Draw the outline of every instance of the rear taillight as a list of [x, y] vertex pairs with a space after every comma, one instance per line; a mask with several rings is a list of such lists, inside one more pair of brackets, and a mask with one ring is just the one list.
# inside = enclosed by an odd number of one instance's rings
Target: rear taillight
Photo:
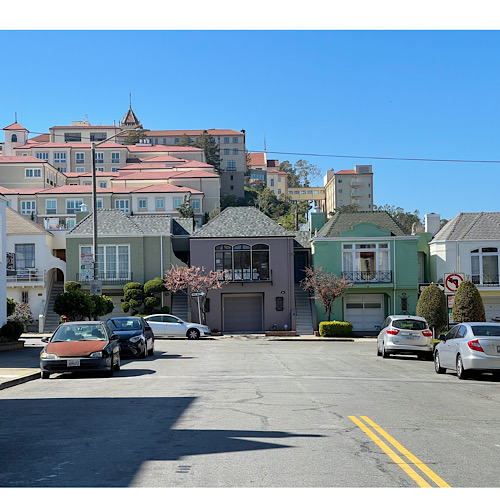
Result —
[[398, 329], [390, 329], [386, 330], [386, 333], [392, 335], [396, 335], [400, 332], [399, 331]]
[[423, 336], [426, 337], [432, 337], [433, 335], [432, 331], [428, 330], [423, 330], [422, 333]]
[[471, 350], [482, 352], [484, 352], [481, 346], [480, 345], [478, 340], [470, 340], [472, 341], [468, 341], [467, 344]]

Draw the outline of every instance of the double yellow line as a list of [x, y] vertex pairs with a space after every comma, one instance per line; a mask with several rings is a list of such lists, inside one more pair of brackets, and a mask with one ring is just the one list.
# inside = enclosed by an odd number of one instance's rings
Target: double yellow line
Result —
[[[358, 418], [353, 415], [348, 417], [359, 427], [398, 465], [422, 488], [429, 488], [433, 487], [406, 462], [403, 458], [395, 452]], [[441, 478], [430, 469], [385, 431], [376, 424], [369, 418], [365, 416], [361, 416], [361, 418], [375, 430], [378, 434], [384, 438], [431, 480], [439, 487], [444, 488], [451, 487]]]

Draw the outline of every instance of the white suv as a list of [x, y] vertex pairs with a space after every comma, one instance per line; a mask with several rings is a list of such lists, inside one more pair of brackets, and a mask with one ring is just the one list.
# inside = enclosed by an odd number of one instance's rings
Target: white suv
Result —
[[424, 318], [416, 316], [392, 315], [387, 317], [377, 338], [377, 355], [386, 358], [391, 354], [416, 354], [419, 358], [433, 360], [433, 334]]

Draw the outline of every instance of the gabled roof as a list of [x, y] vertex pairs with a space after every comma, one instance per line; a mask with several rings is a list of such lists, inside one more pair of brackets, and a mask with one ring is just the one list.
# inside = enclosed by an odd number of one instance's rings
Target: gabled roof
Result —
[[54, 236], [49, 232], [34, 222], [9, 207], [6, 207], [6, 235], [49, 235]]
[[159, 170], [149, 171], [140, 171], [134, 170], [116, 178], [115, 181], [130, 180], [146, 180], [159, 179], [182, 178], [218, 178], [219, 176], [213, 173], [199, 170], [190, 170], [186, 172], [182, 171], [176, 171], [166, 168], [165, 170], [157, 171]]
[[27, 129], [19, 124], [19, 123], [16, 122], [2, 129], [5, 130], [20, 130], [27, 131]]
[[177, 186], [169, 184], [154, 184], [149, 186], [136, 188], [128, 188], [131, 193], [184, 193], [199, 194], [203, 194], [202, 192], [187, 187]]
[[200, 148], [185, 146], [179, 146], [155, 145], [148, 144], [142, 145], [135, 145], [126, 145], [129, 151], [135, 153], [139, 152], [150, 153], [152, 152], [156, 154], [163, 152], [199, 152], [204, 151]]
[[347, 174], [351, 175], [356, 173], [357, 172], [353, 169], [351, 170], [341, 170], [337, 172], [334, 173], [334, 175], [338, 175]]
[[381, 229], [390, 231], [392, 236], [406, 236], [407, 234], [399, 224], [385, 211], [361, 211], [349, 213], [336, 213], [318, 232], [318, 237], [340, 237], [343, 231], [351, 229], [356, 225], [362, 223], [370, 223], [375, 225]]
[[[35, 143], [33, 142], [29, 142], [26, 144], [15, 148], [16, 150], [33, 149], [57, 149], [61, 148], [68, 149], [90, 149], [93, 143], [89, 142], [39, 142]], [[108, 149], [125, 148], [128, 146], [113, 142], [107, 142], [97, 146], [97, 149]]]
[[128, 126], [138, 126], [140, 125], [140, 121], [138, 119], [130, 106], [122, 121], [122, 124]]
[[5, 163], [47, 163], [45, 160], [33, 157], [34, 156], [2, 156], [4, 155], [0, 156], [0, 162]]
[[[109, 209], [97, 210], [97, 224], [100, 236], [121, 236], [125, 235], [130, 236], [141, 236], [151, 234], [171, 234], [172, 230], [172, 223], [173, 217], [161, 214], [157, 215], [126, 215], [119, 210]], [[93, 220], [92, 213], [88, 215], [68, 233], [68, 236], [93, 236]]]
[[433, 238], [432, 242], [440, 241], [479, 240], [496, 240], [500, 239], [500, 212], [477, 212], [473, 213], [459, 213], [442, 228]]
[[228, 207], [192, 235], [193, 238], [219, 238], [282, 237], [293, 237], [294, 233], [288, 231], [259, 210], [253, 207]]
[[251, 166], [262, 166], [266, 167], [267, 166], [266, 153], [248, 153], [247, 155], [249, 162], [248, 160], [248, 165]]

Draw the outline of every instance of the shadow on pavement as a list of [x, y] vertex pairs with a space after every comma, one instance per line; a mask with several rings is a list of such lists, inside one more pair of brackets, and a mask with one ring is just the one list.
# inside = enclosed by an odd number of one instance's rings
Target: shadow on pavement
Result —
[[2, 447], [0, 458], [0, 487], [127, 487], [132, 483], [137, 472], [145, 461], [177, 461], [183, 456], [273, 449], [289, 447], [286, 443], [270, 443], [261, 440], [275, 439], [323, 437], [319, 435], [269, 431], [186, 429], [173, 429], [175, 423], [196, 399], [192, 397], [166, 397], [146, 398], [84, 398], [17, 400], [0, 400], [0, 409], [3, 423], [0, 427], [0, 440]]

